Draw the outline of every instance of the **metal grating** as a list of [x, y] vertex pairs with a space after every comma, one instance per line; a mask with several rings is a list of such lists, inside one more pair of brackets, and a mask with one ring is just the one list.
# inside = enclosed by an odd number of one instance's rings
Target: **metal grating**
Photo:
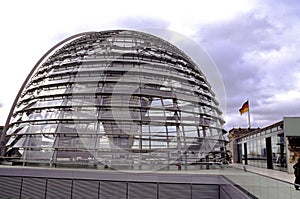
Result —
[[157, 183], [149, 183], [135, 182], [131, 182], [129, 183], [128, 184], [128, 198], [137, 198], [152, 199], [157, 197]]
[[73, 199], [82, 198], [97, 199], [99, 194], [99, 181], [91, 180], [74, 180], [73, 183], [72, 197]]
[[22, 182], [21, 177], [1, 177], [0, 180], [0, 185], [1, 189], [0, 193], [1, 195], [0, 197], [3, 198], [19, 198], [20, 194], [20, 186]]
[[50, 179], [49, 179], [47, 183], [47, 187], [46, 198], [52, 199], [53, 198], [71, 198], [71, 192], [72, 184], [72, 180], [51, 179]]
[[22, 198], [43, 198], [45, 197], [46, 185], [46, 179], [40, 178], [23, 178], [23, 181], [21, 195]]
[[191, 185], [189, 184], [168, 184], [162, 183], [164, 184], [159, 184], [159, 198], [163, 198], [165, 199], [170, 198], [168, 199], [178, 198], [183, 199], [190, 198], [191, 194]]
[[115, 199], [134, 199], [138, 198], [153, 199], [157, 198], [158, 199], [179, 198], [184, 199], [192, 198], [203, 199], [208, 199], [253, 198], [257, 198], [249, 193], [244, 193], [235, 186], [231, 184], [205, 184], [181, 183], [179, 178], [178, 183], [156, 182], [121, 181], [89, 179], [64, 179], [41, 177], [28, 177], [0, 176], [0, 183], [1, 189], [0, 194], [0, 198], [56, 198], [70, 198]]
[[100, 198], [103, 199], [109, 198], [110, 199], [126, 199], [127, 197], [127, 183], [125, 183], [121, 181], [120, 182], [116, 181], [101, 181], [100, 184]]

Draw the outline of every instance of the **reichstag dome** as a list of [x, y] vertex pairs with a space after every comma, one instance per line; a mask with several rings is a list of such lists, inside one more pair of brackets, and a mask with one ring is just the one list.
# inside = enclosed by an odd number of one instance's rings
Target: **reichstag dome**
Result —
[[5, 145], [5, 157], [15, 165], [81, 168], [141, 170], [164, 169], [181, 165], [186, 169], [194, 169], [211, 153], [216, 153], [223, 150], [225, 141], [224, 136], [222, 112], [209, 83], [199, 67], [183, 51], [166, 41], [155, 36], [143, 32], [128, 30], [112, 30], [108, 31], [80, 33], [64, 40], [52, 48], [40, 59], [29, 74], [15, 100], [7, 121], [3, 138]]

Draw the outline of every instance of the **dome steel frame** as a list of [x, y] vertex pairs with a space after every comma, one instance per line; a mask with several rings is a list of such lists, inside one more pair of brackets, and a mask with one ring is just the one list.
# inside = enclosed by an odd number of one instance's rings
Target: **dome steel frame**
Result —
[[207, 160], [208, 155], [224, 149], [223, 125], [222, 112], [209, 83], [199, 67], [182, 51], [168, 42], [150, 34], [129, 30], [112, 30], [108, 31], [80, 33], [64, 40], [53, 47], [39, 60], [25, 80], [18, 94], [12, 107], [6, 123], [2, 139], [6, 144], [6, 157], [16, 164], [33, 165], [109, 168], [120, 169], [160, 169], [174, 165], [185, 165], [185, 168]]

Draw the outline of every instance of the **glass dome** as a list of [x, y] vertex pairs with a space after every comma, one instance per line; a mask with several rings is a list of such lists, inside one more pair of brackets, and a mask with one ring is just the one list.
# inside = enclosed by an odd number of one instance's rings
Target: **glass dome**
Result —
[[152, 35], [136, 31], [120, 30], [82, 33], [69, 38], [52, 48], [38, 63], [32, 70], [20, 91], [10, 113], [6, 127], [6, 152], [5, 156], [16, 164], [79, 167], [126, 169], [160, 169], [174, 165], [185, 165], [188, 169], [200, 162], [210, 153], [222, 151], [224, 146], [222, 113], [218, 107], [218, 103], [209, 83], [200, 69], [191, 59], [175, 46], [164, 40]]

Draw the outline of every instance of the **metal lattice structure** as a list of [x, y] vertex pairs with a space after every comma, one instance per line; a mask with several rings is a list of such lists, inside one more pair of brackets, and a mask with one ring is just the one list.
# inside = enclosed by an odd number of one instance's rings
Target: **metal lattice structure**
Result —
[[218, 107], [218, 103], [210, 85], [198, 66], [191, 59], [175, 46], [155, 36], [137, 31], [114, 30], [110, 31], [83, 33], [69, 38], [52, 48], [36, 65], [24, 83], [14, 104], [5, 127], [5, 135], [1, 138], [6, 141], [6, 157], [16, 163], [27, 165], [33, 164], [55, 166], [66, 165], [74, 167], [103, 167], [139, 169], [159, 169], [172, 164], [192, 165], [198, 162], [210, 152], [219, 151], [224, 146], [222, 113]]

